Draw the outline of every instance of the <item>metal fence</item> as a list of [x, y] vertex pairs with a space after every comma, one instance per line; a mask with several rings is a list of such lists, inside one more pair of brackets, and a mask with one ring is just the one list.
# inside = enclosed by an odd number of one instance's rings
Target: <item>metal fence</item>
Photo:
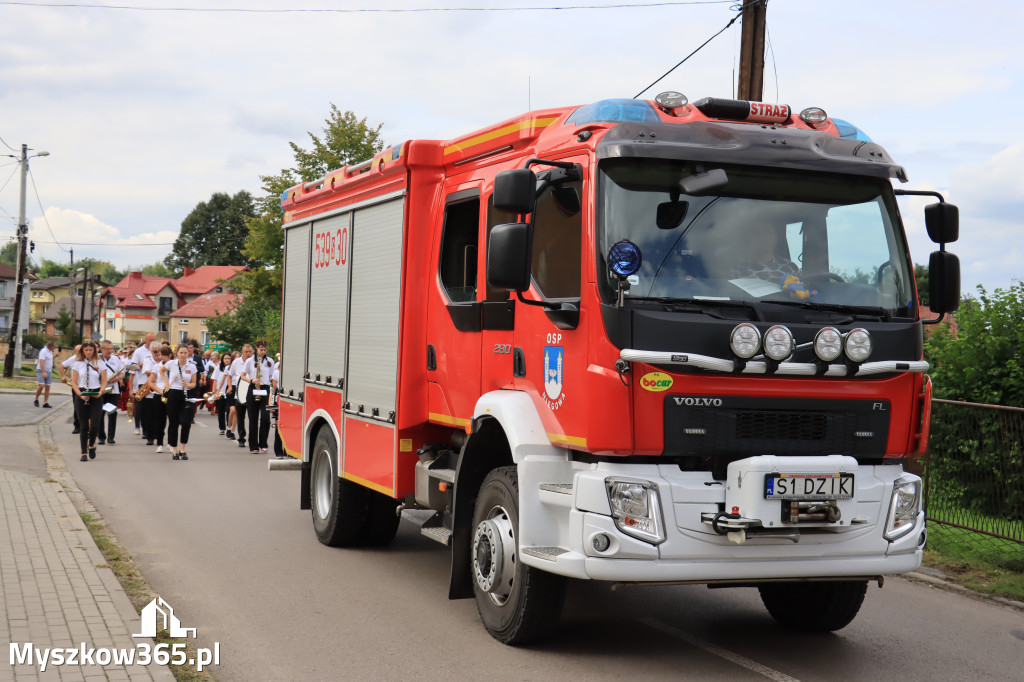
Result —
[[925, 460], [925, 507], [929, 530], [929, 545], [950, 554], [983, 559], [1014, 570], [1024, 570], [1024, 409], [1020, 408], [934, 399], [928, 453]]

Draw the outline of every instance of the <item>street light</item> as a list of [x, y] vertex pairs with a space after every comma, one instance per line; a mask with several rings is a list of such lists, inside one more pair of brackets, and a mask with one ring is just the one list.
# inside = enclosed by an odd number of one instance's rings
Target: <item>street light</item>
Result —
[[[26, 276], [28, 234], [28, 229], [25, 216], [26, 194], [26, 184], [29, 158], [49, 156], [49, 151], [39, 151], [29, 156], [27, 144], [22, 144], [21, 154], [19, 162], [21, 166], [21, 181], [19, 207], [19, 216], [17, 236], [19, 245], [15, 305], [7, 353], [4, 364], [3, 374], [4, 378], [12, 378], [16, 359], [20, 358], [21, 352], [22, 333], [19, 327], [22, 307], [24, 281]], [[13, 155], [3, 155], [12, 158], [19, 158]]]

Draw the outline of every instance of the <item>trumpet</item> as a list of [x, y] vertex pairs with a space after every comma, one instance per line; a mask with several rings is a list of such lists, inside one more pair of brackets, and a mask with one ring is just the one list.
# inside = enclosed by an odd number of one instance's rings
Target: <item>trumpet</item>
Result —
[[212, 405], [220, 398], [223, 394], [219, 392], [208, 392], [203, 395], [203, 399], [205, 400], [207, 404]]
[[165, 404], [169, 401], [168, 400], [165, 392], [160, 394], [160, 398], [161, 402]]

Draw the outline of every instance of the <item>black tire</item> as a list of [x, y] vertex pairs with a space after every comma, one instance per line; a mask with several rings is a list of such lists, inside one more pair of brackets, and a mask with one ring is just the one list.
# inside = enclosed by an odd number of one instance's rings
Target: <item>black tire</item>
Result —
[[318, 433], [314, 446], [311, 463], [310, 504], [314, 530], [321, 543], [334, 547], [353, 546], [360, 543], [367, 525], [368, 490], [339, 477], [337, 469], [337, 443], [329, 428], [323, 427]]
[[563, 577], [528, 567], [518, 560], [518, 480], [516, 466], [492, 470], [483, 481], [476, 501], [471, 532], [470, 571], [479, 614], [485, 627], [494, 638], [508, 645], [521, 645], [537, 640], [556, 624], [563, 604], [565, 581]]
[[384, 546], [390, 543], [396, 535], [400, 520], [397, 510], [397, 501], [389, 496], [373, 491], [368, 492], [368, 519], [364, 529], [363, 544], [370, 546]]
[[758, 586], [762, 601], [775, 620], [786, 627], [800, 631], [821, 633], [836, 631], [849, 625], [858, 613], [866, 593], [867, 581], [838, 581], [834, 582], [769, 583]]

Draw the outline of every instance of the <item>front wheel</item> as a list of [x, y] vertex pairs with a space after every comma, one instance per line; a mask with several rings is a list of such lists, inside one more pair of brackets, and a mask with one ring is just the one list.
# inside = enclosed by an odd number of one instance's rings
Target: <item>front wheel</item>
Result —
[[516, 645], [534, 641], [544, 634], [557, 622], [564, 596], [564, 578], [523, 564], [519, 560], [518, 529], [518, 480], [516, 467], [497, 468], [488, 474], [481, 487], [474, 510], [471, 557], [471, 571], [478, 610], [483, 624], [493, 637], [505, 644]]
[[788, 628], [806, 632], [830, 632], [844, 628], [855, 618], [863, 602], [868, 584], [864, 581], [838, 581], [834, 582], [768, 583], [758, 586], [763, 604], [775, 620]]

